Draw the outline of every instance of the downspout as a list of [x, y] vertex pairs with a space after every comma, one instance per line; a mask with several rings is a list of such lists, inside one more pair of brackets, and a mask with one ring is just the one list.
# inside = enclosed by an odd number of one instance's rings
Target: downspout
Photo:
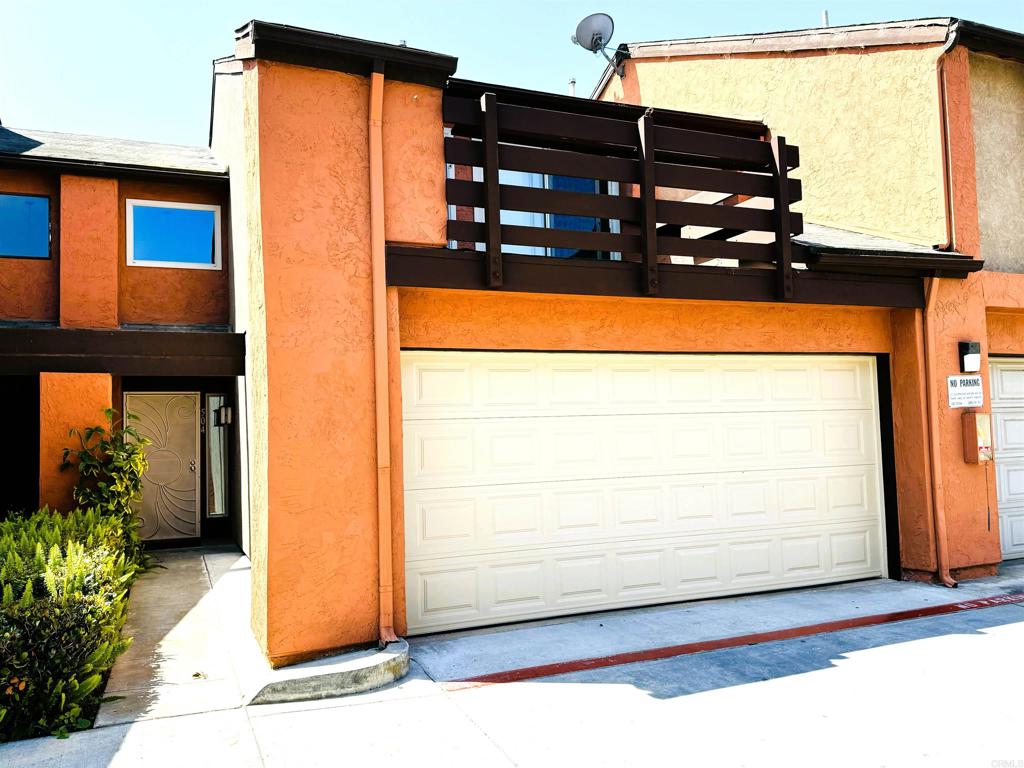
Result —
[[[933, 379], [934, 339], [932, 331], [933, 312], [938, 293], [940, 277], [925, 278], [926, 301], [923, 316], [923, 331], [926, 395], [928, 419], [929, 465], [933, 526], [935, 540], [937, 575], [946, 587], [956, 587], [957, 583], [950, 573], [943, 487], [938, 406]], [[955, 23], [950, 30], [947, 42], [937, 58], [936, 69], [939, 101], [940, 139], [946, 238], [945, 243], [937, 246], [937, 250], [948, 251], [954, 248], [954, 239], [952, 195], [952, 179], [949, 149], [948, 124], [944, 62], [947, 55], [958, 42]]]
[[394, 630], [392, 556], [390, 428], [386, 290], [382, 114], [384, 82], [383, 63], [377, 61], [371, 74], [370, 85], [368, 133], [370, 197], [370, 223], [374, 372], [374, 405], [376, 421], [376, 450], [379, 586], [379, 643], [382, 648], [398, 639]]

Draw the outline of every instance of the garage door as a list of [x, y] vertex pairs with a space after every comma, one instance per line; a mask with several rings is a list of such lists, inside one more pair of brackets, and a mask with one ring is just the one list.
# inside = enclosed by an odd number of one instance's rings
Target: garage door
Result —
[[995, 468], [997, 475], [997, 503], [1003, 559], [1024, 557], [1024, 359], [1004, 359], [992, 362], [990, 378], [995, 448], [996, 454]]
[[402, 353], [408, 623], [411, 634], [613, 608], [880, 576], [885, 571], [876, 381], [873, 359], [835, 356], [732, 356], [406, 351]]

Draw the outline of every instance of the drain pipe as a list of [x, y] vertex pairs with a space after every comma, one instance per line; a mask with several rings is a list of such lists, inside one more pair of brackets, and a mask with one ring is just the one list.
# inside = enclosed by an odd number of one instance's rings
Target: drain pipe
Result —
[[936, 550], [937, 571], [939, 578], [946, 587], [955, 588], [957, 583], [950, 573], [941, 465], [941, 454], [939, 442], [940, 428], [938, 411], [933, 382], [934, 341], [932, 331], [932, 319], [934, 306], [938, 292], [940, 277], [926, 278], [926, 303], [923, 316], [923, 324], [926, 397], [928, 416], [928, 434], [930, 454], [930, 476], [933, 525]]
[[370, 198], [370, 234], [372, 277], [372, 298], [376, 443], [379, 584], [379, 646], [384, 647], [398, 639], [394, 631], [392, 555], [390, 429], [386, 291], [382, 117], [384, 81], [383, 62], [376, 61], [370, 79], [368, 135]]

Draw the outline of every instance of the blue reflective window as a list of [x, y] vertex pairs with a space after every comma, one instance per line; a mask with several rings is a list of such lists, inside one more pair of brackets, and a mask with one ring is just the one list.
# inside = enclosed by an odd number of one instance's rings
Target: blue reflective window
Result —
[[50, 258], [50, 220], [49, 201], [48, 197], [14, 194], [0, 194], [0, 257]]
[[128, 265], [210, 269], [220, 269], [220, 234], [218, 206], [167, 203], [151, 201], [128, 200], [129, 240]]

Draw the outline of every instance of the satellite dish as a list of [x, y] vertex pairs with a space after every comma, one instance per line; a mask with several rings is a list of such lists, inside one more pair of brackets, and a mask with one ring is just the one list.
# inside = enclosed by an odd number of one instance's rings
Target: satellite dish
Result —
[[575, 34], [571, 38], [574, 43], [593, 53], [603, 50], [611, 40], [614, 29], [614, 20], [606, 13], [594, 13], [581, 20], [577, 26]]
[[581, 20], [577, 26], [575, 34], [571, 38], [572, 42], [593, 53], [601, 53], [620, 77], [624, 76], [624, 69], [619, 52], [613, 57], [608, 54], [607, 47], [611, 40], [614, 30], [614, 22], [611, 16], [605, 13], [594, 13]]

